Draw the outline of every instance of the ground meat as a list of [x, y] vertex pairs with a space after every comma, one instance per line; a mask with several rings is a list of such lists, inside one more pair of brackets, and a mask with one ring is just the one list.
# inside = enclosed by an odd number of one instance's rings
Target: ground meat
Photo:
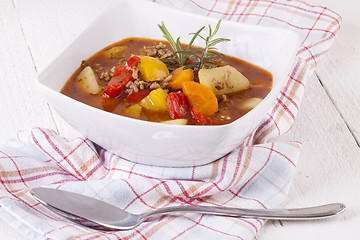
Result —
[[111, 77], [112, 77], [112, 73], [111, 72], [101, 71], [100, 74], [99, 79], [100, 77], [100, 80], [106, 81], [110, 81]]
[[[146, 55], [152, 57], [163, 59], [177, 59], [177, 57], [173, 51], [167, 48], [167, 45], [163, 44], [165, 43], [160, 42], [159, 44], [154, 46], [150, 46], [144, 47], [145, 56]], [[179, 65], [177, 61], [164, 61], [164, 62], [169, 70], [172, 71], [179, 67]]]
[[132, 69], [132, 77], [136, 80], [140, 79], [139, 78], [139, 69], [134, 66]]
[[229, 88], [233, 88], [234, 86], [230, 81], [230, 76], [231, 72], [230, 71], [226, 71], [225, 74], [225, 82], [226, 84]]
[[161, 88], [165, 91], [168, 92], [167, 85], [168, 85], [168, 81], [165, 81], [165, 78], [164, 80], [151, 83], [152, 84], [148, 87], [151, 89], [156, 89]]
[[160, 49], [159, 48], [158, 53], [160, 57], [160, 58], [164, 59], [173, 57], [173, 52], [167, 49]]
[[169, 81], [171, 80], [171, 74], [170, 76], [161, 81], [148, 82], [144, 81], [139, 78], [138, 78], [133, 81], [128, 82], [126, 86], [126, 90], [125, 91], [128, 95], [134, 92], [137, 92], [146, 88], [153, 89], [161, 88], [165, 91], [168, 92], [167, 86]]
[[154, 82], [150, 85], [150, 89], [154, 89], [161, 88], [160, 84], [158, 82]]
[[221, 57], [216, 57], [214, 58], [209, 60], [205, 62], [203, 67], [206, 69], [217, 67], [224, 66], [226, 65]]
[[116, 66], [113, 66], [110, 71], [112, 74], [115, 72]]
[[103, 81], [107, 81], [106, 82], [110, 80], [112, 76], [114, 71], [113, 72], [114, 66], [113, 69], [108, 70], [104, 70], [102, 66], [99, 64], [94, 64], [93, 68], [94, 72], [98, 75], [99, 79]]
[[163, 80], [162, 81], [166, 83], [168, 83], [171, 79], [172, 81], [172, 75], [170, 75]]
[[156, 57], [157, 55], [157, 50], [156, 48], [152, 46], [153, 47], [148, 47], [144, 46], [144, 50], [146, 55], [152, 57]]
[[148, 88], [150, 87], [150, 83], [144, 81], [139, 79], [136, 79], [136, 80], [128, 82], [126, 85], [126, 90], [124, 91], [128, 94], [130, 94], [134, 92], [138, 92], [140, 90], [144, 90], [142, 89]]
[[160, 58], [162, 59], [175, 58], [175, 56], [174, 52], [168, 49], [164, 43], [160, 42], [158, 45], [154, 46], [145, 46], [144, 49], [146, 55], [152, 57]]
[[216, 89], [219, 90], [223, 89], [224, 87], [224, 82], [214, 79], [212, 80], [214, 84]]

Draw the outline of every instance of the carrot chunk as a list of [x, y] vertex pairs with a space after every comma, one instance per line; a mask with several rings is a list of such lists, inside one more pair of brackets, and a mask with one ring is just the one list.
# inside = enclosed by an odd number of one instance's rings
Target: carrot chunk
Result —
[[204, 115], [209, 116], [213, 115], [218, 109], [218, 103], [217, 99], [215, 95], [210, 88], [207, 87], [199, 83], [191, 81], [187, 81], [182, 84], [182, 90], [185, 95], [187, 98], [191, 106], [195, 108]]
[[192, 69], [182, 69], [185, 67], [180, 67], [176, 69], [171, 73], [172, 78], [171, 79], [168, 83], [168, 86], [172, 89], [179, 89], [182, 87], [182, 83], [186, 82], [187, 81], [193, 81], [194, 77], [194, 74]]

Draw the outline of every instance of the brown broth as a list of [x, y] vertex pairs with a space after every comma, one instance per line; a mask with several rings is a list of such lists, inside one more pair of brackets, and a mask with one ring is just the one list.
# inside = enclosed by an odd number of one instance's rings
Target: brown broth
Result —
[[[245, 99], [254, 98], [264, 98], [270, 91], [272, 87], [272, 75], [265, 70], [237, 58], [227, 56], [222, 58], [225, 64], [232, 66], [241, 72], [250, 82], [250, 88], [246, 90], [237, 93], [227, 94], [228, 102], [219, 101], [219, 109], [211, 118], [219, 124], [226, 124], [235, 121], [249, 111], [238, 107]], [[86, 64], [94, 69], [99, 81], [100, 86], [104, 89], [109, 81], [99, 80], [99, 74], [95, 71], [100, 69], [100, 65], [102, 71], [108, 71], [115, 66], [122, 64], [132, 55], [145, 55], [144, 50], [144, 46], [154, 46], [162, 42], [170, 49], [169, 43], [156, 40], [139, 38], [128, 38], [113, 44], [101, 50], [86, 60]], [[127, 115], [123, 110], [132, 104], [123, 102], [123, 97], [112, 99], [104, 106], [102, 102], [101, 93], [94, 95], [89, 94], [76, 84], [76, 76], [81, 72], [84, 67], [80, 66], [69, 79], [60, 92], [74, 99], [94, 107], [117, 114], [129, 117], [133, 116]], [[168, 112], [151, 111], [143, 109], [138, 119], [156, 122], [171, 120], [169, 116]], [[115, 46], [128, 46], [125, 52], [118, 58], [109, 60], [104, 53]], [[188, 120], [188, 124], [196, 124], [189, 115]]]

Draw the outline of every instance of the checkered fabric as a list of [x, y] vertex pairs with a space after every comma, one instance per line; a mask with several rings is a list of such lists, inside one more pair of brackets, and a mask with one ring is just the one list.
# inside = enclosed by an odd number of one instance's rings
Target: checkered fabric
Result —
[[224, 158], [210, 164], [196, 167], [168, 168], [145, 166], [127, 161], [105, 150], [97, 151], [90, 141], [81, 137], [70, 140], [66, 139], [47, 129], [35, 128], [19, 132], [16, 138], [10, 140], [0, 148], [0, 217], [30, 239], [230, 239], [252, 239], [264, 224], [263, 220], [252, 218], [229, 218], [196, 214], [181, 214], [162, 217], [156, 221], [143, 223], [134, 230], [110, 232], [97, 231], [78, 226], [51, 212], [40, 205], [28, 192], [32, 187], [43, 186], [56, 187], [101, 199], [132, 213], [141, 213], [163, 207], [183, 205], [224, 206], [228, 207], [269, 208], [279, 207], [286, 196], [294, 174], [301, 149], [300, 142], [277, 142], [275, 138], [290, 130], [301, 102], [308, 75], [312, 73], [317, 63], [330, 48], [340, 27], [341, 18], [334, 12], [324, 7], [314, 6], [295, 0], [156, 0], [154, 4], [162, 4], [186, 11], [231, 21], [259, 25], [286, 28], [298, 33], [302, 42], [292, 69], [289, 73], [287, 83], [271, 110], [260, 126], [236, 149]]

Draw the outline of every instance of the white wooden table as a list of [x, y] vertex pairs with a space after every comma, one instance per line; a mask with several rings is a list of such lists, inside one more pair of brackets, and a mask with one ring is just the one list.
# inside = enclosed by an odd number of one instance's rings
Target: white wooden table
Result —
[[[337, 12], [343, 17], [342, 27], [334, 46], [324, 60], [319, 64], [315, 74], [310, 79], [294, 128], [284, 139], [289, 140], [297, 140], [303, 142], [303, 151], [291, 189], [286, 202], [287, 207], [307, 206], [331, 202], [344, 202], [348, 207], [345, 213], [333, 219], [308, 222], [289, 222], [269, 221], [262, 229], [257, 239], [360, 239], [360, 233], [360, 74], [360, 19], [358, 12], [360, 1], [356, 0], [339, 1], [335, 0], [304, 0], [309, 4], [324, 5]], [[49, 107], [46, 102], [38, 93], [34, 85], [38, 72], [68, 44], [75, 38], [77, 33], [83, 29], [101, 9], [106, 0], [78, 0], [74, 1], [36, 0], [0, 0], [0, 143], [21, 129], [39, 126], [58, 130], [61, 135], [69, 137], [75, 136], [76, 132], [60, 119]], [[0, 239], [24, 240], [26, 238], [11, 228], [7, 223], [0, 221]], [[86, 5], [86, 12], [82, 9]]]

